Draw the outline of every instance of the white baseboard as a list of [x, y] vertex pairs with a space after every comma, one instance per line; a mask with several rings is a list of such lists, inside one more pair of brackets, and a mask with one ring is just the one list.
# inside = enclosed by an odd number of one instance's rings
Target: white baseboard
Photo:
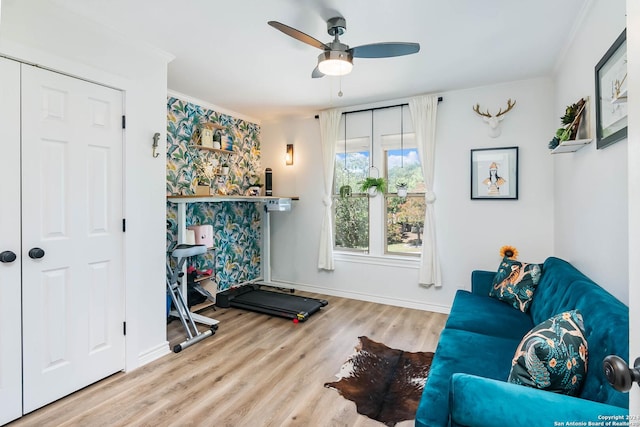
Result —
[[139, 354], [138, 359], [138, 366], [136, 367], [141, 367], [166, 355], [171, 353], [169, 346], [169, 342], [165, 341], [157, 346], [149, 349]]
[[385, 297], [357, 292], [328, 288], [311, 285], [278, 280], [272, 280], [272, 283], [287, 288], [309, 292], [346, 298], [395, 306], [433, 312], [445, 314], [449, 314], [451, 307], [438, 304], [423, 303], [405, 299]]

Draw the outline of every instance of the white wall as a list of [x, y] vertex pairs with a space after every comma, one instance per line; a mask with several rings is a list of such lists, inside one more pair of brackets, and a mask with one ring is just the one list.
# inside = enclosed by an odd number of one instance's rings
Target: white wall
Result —
[[[541, 262], [553, 252], [553, 179], [552, 160], [546, 146], [554, 131], [552, 82], [544, 78], [484, 87], [439, 93], [445, 100], [439, 104], [435, 179], [437, 236], [442, 267], [443, 287], [439, 289], [424, 289], [417, 285], [418, 270], [415, 262], [396, 263], [382, 258], [371, 258], [356, 262], [337, 257], [335, 272], [318, 271], [317, 266], [318, 246], [322, 204], [321, 161], [319, 125], [315, 118], [285, 120], [277, 123], [265, 123], [262, 127], [262, 165], [274, 169], [274, 195], [300, 195], [291, 212], [272, 216], [272, 257], [273, 279], [292, 283], [296, 288], [404, 306], [447, 312], [457, 289], [470, 287], [469, 277], [473, 269], [496, 270], [500, 259], [498, 252], [503, 244], [514, 244], [521, 253], [520, 259], [529, 262]], [[519, 146], [520, 155], [519, 201], [470, 201], [470, 148]], [[495, 113], [500, 107], [504, 108], [509, 97], [518, 103], [502, 122], [502, 135], [494, 140], [487, 135], [487, 125], [471, 109], [477, 103]], [[287, 143], [295, 143], [295, 165], [284, 166], [283, 154]], [[393, 105], [403, 100], [392, 100], [384, 105]], [[376, 122], [376, 128], [385, 126]]]
[[124, 249], [127, 335], [126, 340], [126, 369], [131, 370], [169, 352], [166, 336], [165, 246], [166, 242], [165, 157], [153, 158], [151, 148], [153, 133], [161, 132], [159, 152], [165, 152], [166, 128], [167, 64], [170, 56], [103, 31], [98, 27], [42, 1], [37, 8], [25, 1], [5, 0], [2, 4], [2, 24], [0, 28], [0, 54], [122, 90], [125, 98], [124, 110], [127, 117], [124, 157], [125, 181], [124, 197], [127, 223]]
[[626, 26], [625, 0], [597, 0], [592, 2], [574, 39], [558, 69], [555, 84], [554, 110], [556, 118], [555, 125], [560, 128], [560, 119], [566, 106], [575, 102], [582, 97], [590, 96], [590, 129], [595, 141], [576, 153], [554, 156], [555, 186], [555, 252], [557, 256], [569, 260], [579, 269], [624, 302], [628, 303], [628, 271], [629, 261], [627, 253], [628, 237], [627, 165], [628, 145], [626, 139], [601, 150], [596, 150], [595, 135], [595, 66]]

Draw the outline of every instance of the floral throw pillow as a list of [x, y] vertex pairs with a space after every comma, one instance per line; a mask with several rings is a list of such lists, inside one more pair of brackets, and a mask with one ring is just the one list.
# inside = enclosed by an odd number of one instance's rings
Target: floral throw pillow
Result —
[[512, 366], [508, 381], [513, 383], [569, 395], [576, 397], [587, 374], [588, 354], [587, 341], [584, 336], [584, 327], [581, 313], [577, 309], [554, 316], [535, 327], [525, 335], [517, 349], [512, 362]]
[[509, 304], [523, 312], [527, 311], [533, 299], [534, 293], [540, 279], [542, 272], [542, 266], [538, 264], [523, 263], [505, 256], [502, 261], [496, 274], [493, 280], [493, 285], [489, 295]]

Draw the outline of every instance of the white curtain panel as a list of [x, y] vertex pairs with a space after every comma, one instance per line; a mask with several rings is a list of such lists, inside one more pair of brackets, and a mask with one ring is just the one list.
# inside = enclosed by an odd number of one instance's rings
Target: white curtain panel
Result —
[[341, 117], [341, 111], [336, 109], [321, 112], [319, 116], [324, 179], [324, 193], [323, 197], [324, 211], [320, 239], [318, 263], [318, 268], [326, 270], [334, 270], [333, 248], [334, 244], [332, 212], [332, 191], [334, 172], [337, 140], [338, 136]]
[[435, 144], [437, 107], [438, 103], [437, 96], [428, 95], [413, 98], [409, 100], [409, 105], [420, 159], [426, 188], [425, 196], [426, 206], [419, 278], [419, 284], [426, 286], [442, 287], [440, 265], [437, 252], [436, 228], [435, 224], [434, 205], [436, 197], [433, 191], [435, 156]]

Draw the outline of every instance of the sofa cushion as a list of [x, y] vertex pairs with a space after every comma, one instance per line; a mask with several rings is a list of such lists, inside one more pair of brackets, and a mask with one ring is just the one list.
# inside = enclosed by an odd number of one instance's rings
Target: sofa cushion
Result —
[[523, 312], [527, 312], [534, 296], [535, 291], [540, 279], [542, 271], [541, 265], [537, 264], [524, 263], [507, 257], [504, 257], [493, 280], [493, 286], [489, 295], [506, 303]]
[[512, 339], [519, 342], [522, 338], [534, 325], [529, 315], [516, 310], [496, 299], [462, 290], [458, 290], [456, 294], [445, 328], [451, 328], [484, 334], [497, 337]]
[[533, 328], [522, 340], [516, 351], [508, 381], [513, 383], [573, 396], [577, 395], [581, 387], [587, 371], [587, 342], [584, 336], [584, 329], [582, 317], [578, 310], [572, 310], [552, 317]]
[[449, 328], [445, 328], [441, 333], [430, 371], [416, 415], [416, 425], [423, 426], [447, 426], [449, 410], [448, 402], [449, 388], [451, 374], [458, 372], [472, 374], [494, 379], [504, 380], [509, 374], [513, 353], [520, 339], [509, 339]]

